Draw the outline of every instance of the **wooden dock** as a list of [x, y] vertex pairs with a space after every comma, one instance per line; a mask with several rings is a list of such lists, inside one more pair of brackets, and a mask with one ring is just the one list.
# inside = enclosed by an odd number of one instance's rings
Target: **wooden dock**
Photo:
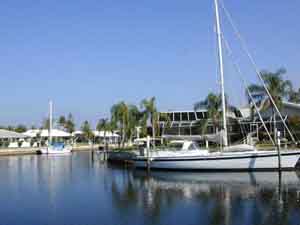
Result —
[[107, 160], [109, 163], [116, 164], [123, 164], [125, 165], [132, 164], [132, 161], [135, 156], [136, 156], [136, 152], [132, 151], [108, 151], [107, 154]]

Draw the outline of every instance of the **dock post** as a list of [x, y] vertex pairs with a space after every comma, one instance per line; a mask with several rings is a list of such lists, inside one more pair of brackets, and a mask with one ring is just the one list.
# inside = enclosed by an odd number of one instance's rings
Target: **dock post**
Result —
[[279, 205], [278, 207], [281, 214], [283, 211], [284, 202], [283, 199], [283, 192], [282, 187], [283, 189], [282, 182], [282, 171], [279, 171], [278, 174], [278, 201]]
[[108, 157], [108, 153], [109, 147], [107, 141], [105, 140], [104, 154], [104, 161], [107, 161]]
[[277, 147], [278, 161], [278, 170], [280, 171], [282, 170], [281, 163], [281, 159], [280, 144], [281, 146], [280, 137], [280, 131], [278, 131], [276, 132], [277, 136], [276, 134], [277, 142]]
[[149, 173], [151, 168], [150, 163], [150, 137], [148, 134], [147, 139], [147, 170]]
[[209, 148], [209, 144], [208, 140], [205, 140], [206, 148], [208, 149]]

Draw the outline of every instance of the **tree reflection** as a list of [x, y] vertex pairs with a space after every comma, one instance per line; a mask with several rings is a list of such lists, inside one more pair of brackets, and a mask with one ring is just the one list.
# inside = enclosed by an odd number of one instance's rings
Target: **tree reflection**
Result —
[[[123, 212], [130, 210], [141, 209], [141, 217], [145, 219], [144, 224], [159, 224], [166, 215], [187, 216], [194, 223], [208, 224], [212, 225], [231, 224], [291, 224], [293, 212], [299, 210], [299, 204], [297, 201], [297, 186], [300, 180], [296, 179], [294, 185], [289, 184], [283, 185], [279, 190], [277, 181], [266, 183], [255, 182], [249, 181], [249, 176], [246, 176], [245, 182], [228, 182], [222, 179], [213, 181], [199, 180], [200, 174], [195, 180], [193, 176], [178, 174], [172, 176], [165, 174], [152, 172], [149, 176], [141, 171], [128, 172], [121, 180], [117, 177], [112, 180], [111, 189], [113, 202], [117, 209]], [[184, 215], [175, 214], [183, 203], [187, 203], [187, 206], [199, 207], [201, 214], [199, 215], [192, 214]], [[203, 212], [207, 213], [204, 216]]]

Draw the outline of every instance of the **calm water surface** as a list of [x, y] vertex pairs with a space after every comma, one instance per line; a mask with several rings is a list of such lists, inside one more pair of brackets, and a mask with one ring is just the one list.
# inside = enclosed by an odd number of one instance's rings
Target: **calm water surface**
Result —
[[300, 224], [300, 183], [298, 175], [292, 172], [282, 174], [281, 183], [277, 173], [254, 173], [214, 174], [167, 172], [152, 172], [149, 176], [142, 171], [124, 170], [108, 166], [96, 160], [92, 162], [90, 153], [75, 153], [67, 156], [16, 156], [0, 158], [0, 225], [46, 225], [50, 224], [65, 225], [127, 225], [156, 224], [163, 225], [234, 224], [239, 225], [268, 224]]

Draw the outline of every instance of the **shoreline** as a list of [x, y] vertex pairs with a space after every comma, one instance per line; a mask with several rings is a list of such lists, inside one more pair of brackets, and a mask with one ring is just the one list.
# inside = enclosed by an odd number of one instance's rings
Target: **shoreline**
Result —
[[[37, 154], [37, 150], [41, 149], [37, 147], [33, 147], [35, 148], [6, 148], [0, 149], [0, 157], [3, 156], [9, 156], [26, 155], [35, 155]], [[76, 152], [83, 151], [87, 151], [91, 150], [92, 146], [88, 145], [82, 145], [84, 146], [79, 146], [73, 147], [72, 151]], [[94, 145], [94, 149], [98, 148], [98, 145]]]

